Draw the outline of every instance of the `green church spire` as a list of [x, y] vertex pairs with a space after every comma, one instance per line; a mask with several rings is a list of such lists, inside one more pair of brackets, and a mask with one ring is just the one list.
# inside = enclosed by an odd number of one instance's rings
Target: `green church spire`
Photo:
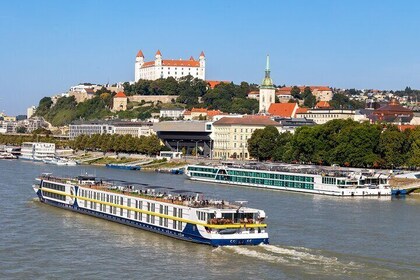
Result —
[[265, 77], [261, 85], [261, 88], [274, 88], [273, 83], [273, 82], [270, 76], [269, 59], [269, 55], [267, 55], [266, 65], [265, 76]]

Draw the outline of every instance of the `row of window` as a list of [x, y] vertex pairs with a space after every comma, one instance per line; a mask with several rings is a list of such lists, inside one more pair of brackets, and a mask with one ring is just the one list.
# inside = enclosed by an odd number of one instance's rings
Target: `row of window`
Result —
[[[325, 184], [336, 185], [336, 178], [328, 177], [322, 177], [322, 183]], [[341, 183], [341, 180], [340, 181]]]
[[231, 182], [246, 183], [253, 184], [271, 186], [276, 187], [287, 187], [292, 188], [309, 189], [313, 189], [314, 187], [313, 183], [306, 183], [294, 182], [278, 180], [265, 179], [261, 179], [245, 177], [242, 177], [232, 176], [229, 180], [227, 175], [219, 175], [215, 178], [218, 180], [227, 180]]
[[64, 201], [66, 201], [66, 197], [67, 196], [58, 194], [47, 192], [48, 191], [43, 191], [43, 196], [59, 200]]
[[256, 172], [252, 171], [232, 170], [228, 170], [229, 175], [233, 175], [249, 177], [260, 178], [266, 178], [275, 179], [286, 180], [302, 182], [314, 182], [314, 178], [310, 176], [290, 175], [288, 174], [274, 173]]
[[[134, 207], [141, 210], [146, 210], [150, 212], [156, 212], [156, 203], [146, 202], [132, 198], [124, 198], [123, 196], [101, 193], [89, 190], [80, 189], [80, 196], [96, 200], [104, 201], [115, 204], [124, 205], [130, 207]], [[126, 209], [120, 207], [107, 205], [100, 203], [84, 200], [84, 207], [89, 208], [94, 210], [98, 210], [98, 203], [99, 205], [99, 211], [116, 215], [119, 208], [119, 216], [141, 221], [145, 220], [147, 223], [156, 224], [156, 216]], [[169, 215], [169, 206], [158, 204], [160, 214]], [[172, 212], [173, 216], [176, 217], [182, 218], [183, 212], [180, 208], [173, 207]], [[169, 219], [167, 218], [159, 217], [159, 226], [169, 227]], [[173, 220], [172, 221], [173, 229], [182, 230], [182, 222]], [[145, 203], [145, 209], [143, 206]]]
[[60, 191], [65, 192], [65, 187], [66, 186], [53, 183], [47, 182], [44, 181], [42, 185], [43, 188], [47, 188], [56, 190]]

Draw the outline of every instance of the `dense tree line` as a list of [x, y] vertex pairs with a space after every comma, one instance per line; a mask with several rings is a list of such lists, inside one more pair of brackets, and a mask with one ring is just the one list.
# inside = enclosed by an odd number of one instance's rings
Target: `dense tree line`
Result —
[[40, 142], [55, 143], [57, 148], [58, 147], [62, 147], [63, 148], [68, 146], [68, 141], [56, 139], [47, 135], [48, 136], [40, 136], [35, 134], [23, 135], [16, 135], [0, 134], [0, 144], [7, 145], [14, 145], [19, 146], [24, 142]]
[[270, 126], [260, 130], [256, 130], [248, 141], [248, 149], [251, 156], [260, 160], [270, 160], [288, 162], [301, 162], [325, 165], [338, 164], [342, 166], [387, 168], [398, 167], [420, 167], [420, 127], [402, 132], [395, 125], [360, 123], [350, 120], [334, 120], [322, 125], [301, 127], [296, 130], [295, 134], [285, 133], [280, 134], [276, 128]]
[[157, 154], [161, 150], [161, 146], [159, 138], [155, 135], [149, 136], [134, 137], [130, 135], [102, 134], [103, 135], [97, 134], [91, 136], [85, 135], [81, 135], [76, 138], [70, 142], [70, 147], [77, 151], [78, 150], [86, 150], [106, 152], [113, 152], [138, 153], [152, 155]]

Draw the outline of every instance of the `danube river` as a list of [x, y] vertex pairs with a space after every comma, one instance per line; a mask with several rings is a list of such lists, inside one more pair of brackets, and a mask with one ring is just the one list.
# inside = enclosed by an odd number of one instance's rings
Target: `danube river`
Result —
[[[379, 198], [342, 198], [261, 190], [242, 187], [223, 186], [188, 181], [182, 176], [81, 166], [73, 167], [59, 167], [30, 162], [2, 160], [0, 164], [0, 226], [0, 279], [197, 279], [420, 279], [420, 197], [408, 197], [404, 199]], [[264, 209], [268, 216], [270, 244], [251, 247], [223, 247], [217, 248], [189, 243], [171, 238], [45, 205], [38, 202], [32, 189], [34, 178], [42, 172], [52, 172], [56, 175], [79, 175], [86, 172], [99, 176], [200, 191], [214, 198], [249, 201], [248, 206]]]

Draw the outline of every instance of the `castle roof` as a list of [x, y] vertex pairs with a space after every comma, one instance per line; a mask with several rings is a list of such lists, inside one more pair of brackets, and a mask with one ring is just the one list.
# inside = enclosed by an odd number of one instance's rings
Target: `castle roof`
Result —
[[162, 56], [161, 52], [159, 51], [161, 50], [157, 50], [156, 54], [154, 55], [158, 55]]
[[144, 56], [142, 50], [139, 50], [136, 57], [143, 57], [144, 59]]
[[205, 55], [203, 51], [201, 51], [200, 56], [206, 57], [205, 56]]

